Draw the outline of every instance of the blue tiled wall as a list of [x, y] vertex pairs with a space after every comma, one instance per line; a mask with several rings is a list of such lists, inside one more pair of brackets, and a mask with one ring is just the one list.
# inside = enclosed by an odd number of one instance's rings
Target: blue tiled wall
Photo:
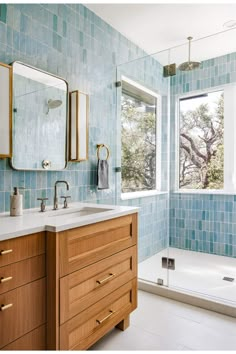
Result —
[[[37, 197], [49, 197], [48, 204], [52, 205], [53, 187], [56, 180], [65, 179], [71, 184], [69, 193], [72, 197], [72, 201], [81, 201], [111, 204], [118, 203], [140, 206], [139, 237], [139, 261], [146, 258], [166, 245], [168, 233], [168, 201], [165, 195], [126, 201], [120, 201], [119, 175], [113, 170], [120, 164], [120, 147], [117, 143], [119, 135], [119, 129], [117, 118], [116, 66], [134, 59], [143, 57], [147, 54], [81, 4], [0, 4], [0, 62], [9, 63], [18, 60], [64, 78], [69, 84], [70, 91], [78, 89], [89, 94], [90, 100], [89, 135], [89, 161], [81, 163], [69, 163], [66, 170], [55, 172], [40, 172], [18, 171], [12, 170], [7, 159], [0, 160], [0, 212], [9, 210], [10, 194], [15, 186], [24, 187], [24, 208], [32, 208], [38, 206]], [[105, 143], [110, 147], [111, 155], [109, 162], [110, 174], [110, 186], [108, 190], [98, 191], [96, 185], [96, 147], [97, 143]], [[156, 73], [152, 71], [156, 64], [155, 59], [149, 58], [142, 67], [142, 72], [138, 68], [136, 72], [140, 75], [139, 80], [151, 87], [159, 87], [163, 84], [155, 77]], [[167, 153], [163, 150], [164, 158]]]
[[[116, 132], [114, 128], [116, 121], [116, 92], [114, 84], [116, 77], [116, 64], [143, 56], [144, 52], [129, 41], [85, 7], [79, 4], [64, 5], [60, 4], [14, 4], [7, 4], [5, 9], [6, 19], [0, 22], [0, 62], [10, 63], [18, 60], [34, 66], [62, 77], [68, 82], [70, 90], [78, 89], [89, 94], [90, 98], [89, 161], [81, 163], [69, 163], [67, 170], [56, 172], [21, 172], [12, 170], [9, 166], [8, 160], [1, 160], [1, 188], [0, 211], [9, 211], [9, 195], [15, 185], [26, 187], [24, 202], [24, 208], [35, 207], [39, 204], [35, 198], [45, 195], [50, 198], [48, 204], [52, 204], [52, 198], [54, 182], [58, 179], [66, 179], [71, 184], [70, 193], [74, 201], [97, 201], [101, 203], [115, 203], [115, 176], [114, 171], [116, 151]], [[110, 170], [110, 190], [98, 191], [96, 187], [96, 143], [105, 143], [111, 148]]]
[[[200, 192], [196, 194], [171, 193], [170, 204], [170, 245], [174, 247], [220, 255], [231, 256], [236, 257], [236, 196], [232, 195], [202, 194]], [[177, 75], [171, 79], [171, 129], [170, 133], [171, 149], [170, 153], [171, 159], [171, 187], [173, 192], [175, 187], [177, 148], [175, 137], [176, 122], [175, 119], [175, 103], [178, 95], [182, 95], [193, 91], [207, 89], [222, 85], [226, 85], [230, 83], [236, 82], [236, 53], [226, 55], [202, 62], [200, 68], [191, 72], [177, 72]]]
[[143, 198], [130, 200], [122, 203], [122, 204], [131, 206], [134, 205], [140, 207], [139, 218], [139, 245], [138, 247], [139, 261], [145, 260], [168, 246], [169, 240], [169, 208], [168, 197], [167, 193], [162, 195], [158, 195], [154, 197], [145, 197]]
[[236, 200], [235, 196], [228, 195], [180, 194], [171, 194], [170, 207], [170, 245], [174, 247], [220, 255], [231, 256], [236, 257], [236, 226], [235, 222], [236, 218]]

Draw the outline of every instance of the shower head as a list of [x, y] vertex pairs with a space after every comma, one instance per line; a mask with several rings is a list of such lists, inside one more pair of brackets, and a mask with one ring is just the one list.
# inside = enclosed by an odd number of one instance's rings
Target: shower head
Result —
[[200, 62], [187, 61], [189, 62], [185, 62], [179, 65], [178, 69], [181, 71], [191, 71], [191, 70], [199, 68], [200, 64]]
[[199, 62], [195, 62], [190, 60], [191, 43], [192, 37], [188, 37], [187, 40], [188, 38], [189, 44], [188, 61], [183, 63], [178, 66], [178, 69], [181, 71], [189, 71], [194, 69], [199, 68], [199, 67], [201, 63]]
[[61, 106], [62, 102], [61, 100], [55, 100], [49, 99], [47, 103], [47, 110], [46, 114], [48, 114], [50, 109], [54, 109], [60, 106]]
[[62, 104], [62, 101], [60, 100], [55, 100], [49, 99], [47, 105], [48, 105], [48, 109], [54, 109], [58, 107]]

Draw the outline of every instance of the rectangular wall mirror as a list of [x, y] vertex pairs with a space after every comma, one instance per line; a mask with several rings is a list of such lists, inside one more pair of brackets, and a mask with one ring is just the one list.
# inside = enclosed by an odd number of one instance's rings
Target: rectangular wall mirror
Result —
[[18, 62], [13, 62], [13, 152], [11, 162], [12, 168], [19, 170], [61, 170], [65, 168], [67, 163], [67, 136], [68, 114], [68, 85], [66, 81], [51, 74], [25, 64]]
[[89, 100], [88, 95], [77, 90], [70, 92], [70, 127], [69, 131], [70, 139], [69, 160], [74, 162], [84, 161], [88, 159], [88, 120], [89, 104]]
[[11, 157], [12, 153], [12, 67], [6, 64], [0, 63], [0, 88], [1, 86], [0, 93], [0, 158], [4, 158]]

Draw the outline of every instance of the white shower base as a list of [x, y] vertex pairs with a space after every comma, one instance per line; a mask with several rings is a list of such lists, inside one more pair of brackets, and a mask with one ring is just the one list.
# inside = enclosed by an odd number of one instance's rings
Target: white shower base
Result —
[[[160, 278], [164, 280], [164, 286], [159, 288], [165, 288], [165, 286], [176, 291], [193, 294], [194, 293], [201, 298], [213, 299], [214, 300], [231, 306], [236, 307], [236, 258], [226, 257], [191, 251], [184, 250], [170, 247], [149, 258], [138, 265], [138, 276], [141, 281], [151, 282], [157, 284], [157, 279]], [[170, 258], [175, 258], [175, 270], [170, 270], [168, 271], [161, 266], [161, 259], [168, 256]], [[222, 277], [228, 277], [235, 278], [233, 282], [224, 281]]]

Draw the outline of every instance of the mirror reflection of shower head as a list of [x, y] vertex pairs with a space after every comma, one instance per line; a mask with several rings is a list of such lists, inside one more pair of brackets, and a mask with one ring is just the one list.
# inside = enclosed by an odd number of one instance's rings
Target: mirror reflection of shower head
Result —
[[183, 63], [178, 66], [178, 69], [181, 71], [191, 71], [191, 70], [199, 68], [199, 67], [201, 63], [199, 62], [195, 62], [190, 60], [191, 44], [191, 40], [193, 39], [192, 37], [188, 37], [189, 44], [188, 57], [188, 61]]
[[54, 109], [57, 108], [62, 105], [62, 101], [60, 100], [55, 100], [49, 99], [47, 103], [47, 107], [48, 109], [47, 114], [48, 114], [50, 109]]

